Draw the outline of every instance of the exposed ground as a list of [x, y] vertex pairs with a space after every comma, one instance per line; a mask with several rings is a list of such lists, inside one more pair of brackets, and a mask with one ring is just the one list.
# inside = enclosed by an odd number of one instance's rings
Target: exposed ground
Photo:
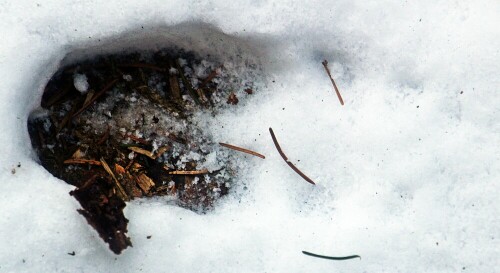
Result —
[[215, 115], [220, 107], [235, 107], [239, 100], [233, 90], [243, 90], [246, 97], [254, 92], [249, 81], [242, 82], [222, 65], [197, 58], [194, 54], [185, 52], [175, 53], [170, 49], [154, 53], [148, 53], [107, 56], [65, 67], [55, 74], [47, 86], [42, 101], [43, 111], [34, 115], [29, 124], [31, 139], [42, 165], [55, 176], [76, 187], [70, 194], [78, 200], [82, 207], [79, 211], [97, 231], [113, 252], [118, 254], [133, 243], [127, 235], [127, 220], [122, 211], [128, 201], [138, 197], [168, 196], [179, 205], [200, 213], [212, 208], [218, 198], [228, 193], [232, 178], [237, 170], [231, 164], [228, 154], [218, 151], [219, 147], [201, 128], [197, 128], [191, 121], [191, 115], [197, 111], [207, 111]]

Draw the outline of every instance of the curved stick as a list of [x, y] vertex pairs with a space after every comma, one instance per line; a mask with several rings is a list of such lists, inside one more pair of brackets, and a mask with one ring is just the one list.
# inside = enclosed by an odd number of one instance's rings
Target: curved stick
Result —
[[281, 156], [290, 167], [305, 180], [310, 183], [314, 185], [315, 185], [314, 181], [308, 177], [303, 173], [294, 165], [290, 162], [282, 150], [276, 138], [272, 129], [273, 128], [269, 128], [270, 133], [274, 143], [278, 151]]

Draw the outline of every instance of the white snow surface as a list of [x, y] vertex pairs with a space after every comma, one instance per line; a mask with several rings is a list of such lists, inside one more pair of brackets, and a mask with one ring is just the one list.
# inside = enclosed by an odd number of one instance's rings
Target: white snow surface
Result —
[[87, 79], [86, 75], [76, 73], [73, 77], [74, 81], [74, 85], [75, 89], [82, 93], [86, 93], [88, 91], [89, 87], [88, 79]]
[[[42, 1], [5, 0], [0, 3], [0, 76], [0, 272], [500, 272], [500, 206], [498, 201], [500, 174], [500, 55], [500, 4], [497, 0], [463, 1], [363, 1], [359, 0], [319, 1], [159, 1]], [[79, 203], [67, 193], [73, 188], [54, 177], [38, 164], [30, 143], [27, 127], [28, 115], [39, 106], [44, 86], [60, 65], [95, 54], [136, 48], [154, 49], [172, 45], [217, 57], [222, 61], [238, 57], [260, 63], [266, 77], [256, 80], [262, 87], [234, 108], [229, 108], [213, 118], [200, 112], [197, 123], [217, 141], [243, 146], [265, 154], [265, 160], [249, 156], [229, 195], [221, 200], [213, 212], [203, 215], [171, 205], [166, 199], [140, 200], [128, 204], [125, 210], [133, 246], [118, 256], [113, 254], [77, 211]], [[269, 126], [273, 129], [289, 159], [318, 184], [311, 186], [290, 169], [276, 151], [268, 131]], [[332, 256], [359, 254], [362, 260], [330, 261], [302, 255], [301, 250]], [[341, 107], [321, 63], [326, 58], [346, 103]]]

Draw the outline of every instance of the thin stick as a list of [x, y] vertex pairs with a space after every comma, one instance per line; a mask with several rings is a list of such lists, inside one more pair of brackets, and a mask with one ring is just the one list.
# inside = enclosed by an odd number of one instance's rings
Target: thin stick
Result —
[[327, 60], [324, 60], [322, 63], [332, 83], [339, 100], [342, 106], [343, 104], [344, 106], [344, 102], [339, 91], [335, 82], [331, 75], [330, 71], [328, 67], [328, 63]]
[[104, 159], [104, 158], [101, 157], [100, 161], [102, 164], [102, 166], [105, 170], [113, 179], [116, 185], [116, 190], [117, 188], [118, 195], [122, 200], [127, 201], [130, 199], [126, 193], [122, 186], [116, 177], [107, 163]]
[[63, 162], [65, 164], [85, 164], [96, 165], [100, 166], [101, 164], [101, 162], [96, 160], [84, 159], [68, 159]]
[[337, 257], [325, 256], [312, 253], [306, 251], [302, 251], [303, 254], [314, 257], [319, 258], [333, 260], [345, 260], [357, 258], [362, 258], [358, 255], [356, 255], [341, 257]]
[[273, 141], [278, 151], [281, 156], [290, 167], [298, 174], [304, 179], [308, 182], [314, 185], [315, 185], [315, 182], [308, 177], [303, 173], [295, 166], [290, 162], [282, 150], [276, 138], [272, 129], [273, 128], [269, 128], [270, 133]]
[[206, 169], [201, 169], [203, 170], [186, 171], [181, 170], [173, 171], [169, 171], [168, 174], [173, 175], [198, 175], [207, 174], [208, 172], [208, 170]]
[[265, 159], [265, 156], [259, 153], [243, 148], [228, 144], [224, 143], [218, 143], [222, 146], [238, 151], [252, 155], [259, 157], [263, 159]]
[[124, 135], [123, 139], [128, 138], [136, 142], [146, 145], [150, 145], [150, 143], [146, 140], [142, 138], [138, 137], [134, 136], [136, 135], [131, 134], [129, 135]]

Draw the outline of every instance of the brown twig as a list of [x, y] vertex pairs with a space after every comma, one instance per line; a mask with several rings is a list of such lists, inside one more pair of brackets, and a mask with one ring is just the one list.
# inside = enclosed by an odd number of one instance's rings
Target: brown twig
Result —
[[156, 159], [156, 158], [153, 153], [147, 150], [143, 149], [139, 147], [132, 146], [127, 148], [132, 151], [146, 156], [152, 159]]
[[335, 82], [331, 75], [330, 71], [328, 67], [328, 63], [327, 60], [324, 60], [322, 63], [332, 83], [339, 100], [342, 106], [343, 104], [344, 106], [344, 102], [339, 91]]
[[151, 178], [144, 174], [140, 174], [136, 176], [135, 177], [136, 182], [146, 195], [147, 194], [151, 191], [150, 190], [155, 186], [155, 184]]
[[96, 160], [84, 159], [68, 159], [63, 162], [65, 164], [85, 164], [96, 165], [100, 166], [101, 164], [101, 162]]
[[218, 143], [222, 146], [238, 151], [252, 155], [259, 157], [263, 159], [265, 159], [265, 156], [259, 153], [243, 148], [228, 144], [224, 143]]
[[186, 171], [183, 170], [169, 171], [168, 174], [173, 175], [197, 175], [208, 174], [208, 170], [206, 169], [201, 169], [203, 170]]
[[314, 181], [312, 180], [303, 173], [295, 166], [290, 162], [282, 150], [276, 138], [272, 129], [273, 128], [269, 128], [270, 133], [273, 141], [276, 147], [276, 148], [281, 156], [290, 167], [298, 174], [304, 179], [308, 182], [314, 185], [315, 185]]

